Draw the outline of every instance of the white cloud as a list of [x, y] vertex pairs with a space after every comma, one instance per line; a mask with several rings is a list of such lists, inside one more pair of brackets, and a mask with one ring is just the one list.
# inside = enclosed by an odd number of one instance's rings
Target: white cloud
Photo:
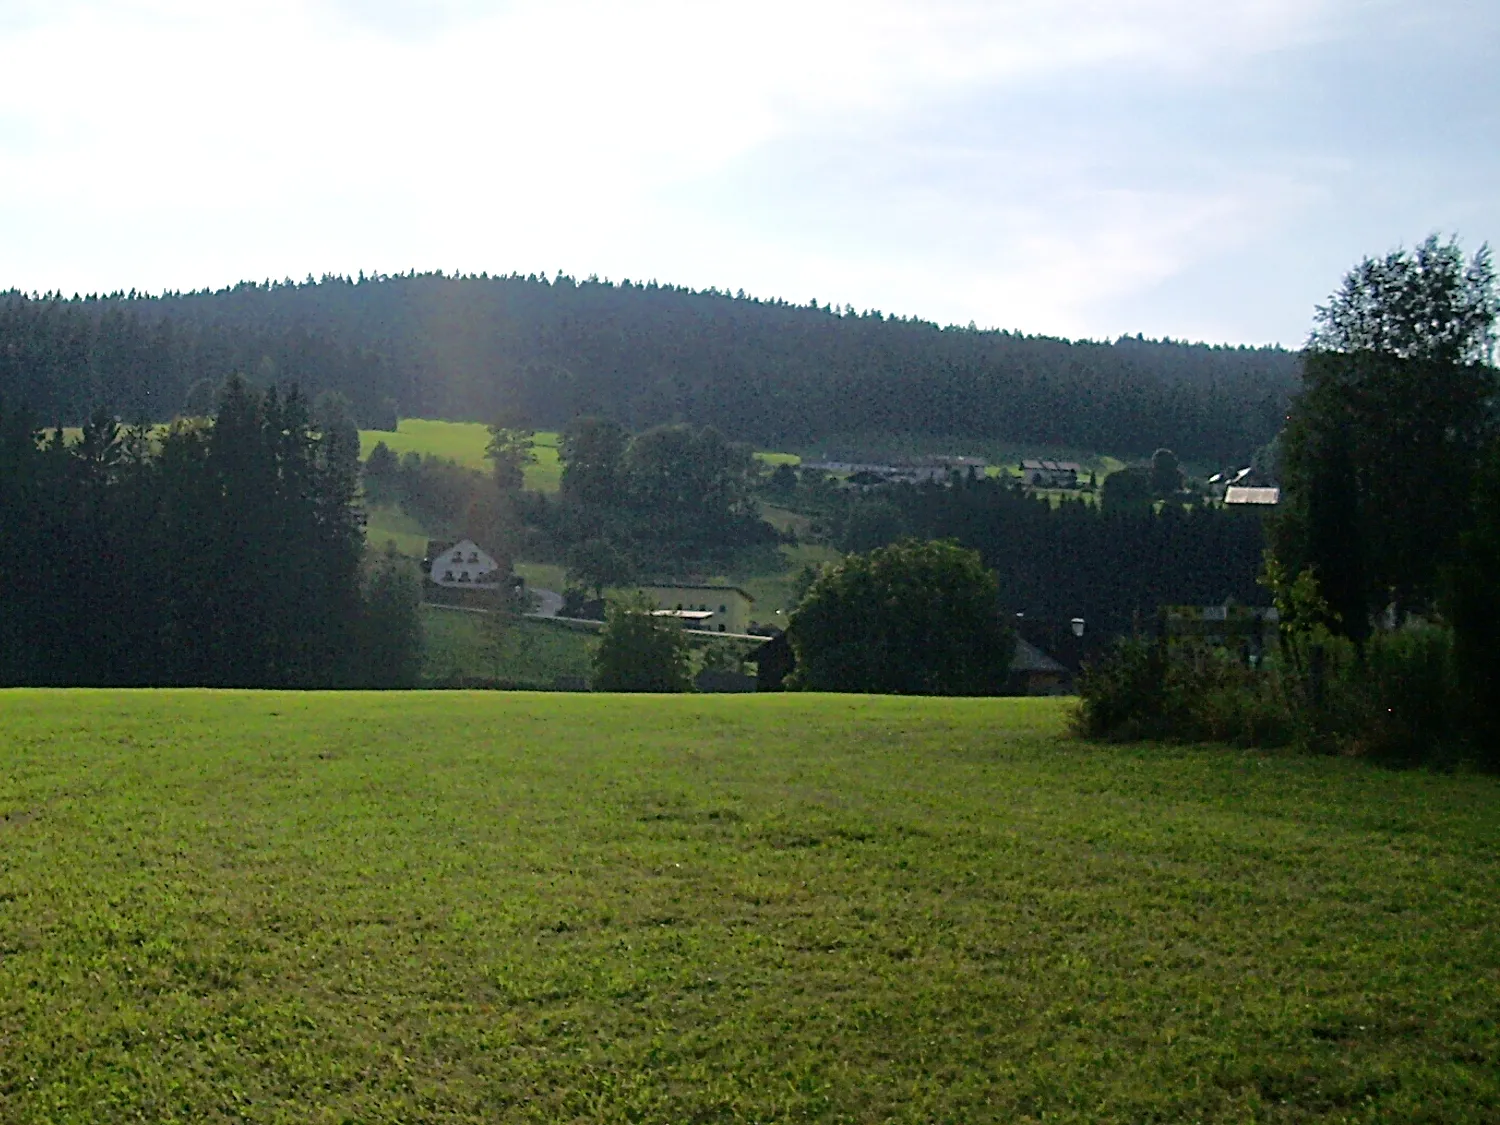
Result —
[[[427, 0], [133, 0], [37, 4], [0, 1], [0, 68], [7, 90], [0, 126], [0, 283], [35, 288], [187, 287], [264, 276], [365, 268], [567, 269], [832, 298], [939, 317], [1081, 333], [1097, 330], [1099, 303], [1158, 283], [1207, 253], [1260, 236], [1308, 196], [1289, 171], [1167, 187], [1123, 179], [1107, 140], [1027, 136], [1002, 155], [980, 146], [968, 176], [903, 135], [944, 114], [980, 114], [1010, 94], [1083, 77], [1177, 85], [1186, 100], [1257, 58], [1339, 35], [1346, 9], [1334, 0], [763, 0], [759, 3]], [[851, 153], [845, 172], [830, 159], [789, 166], [780, 154], [798, 148]], [[756, 178], [770, 185], [765, 207], [740, 210]], [[880, 163], [909, 162], [909, 183], [890, 178]], [[785, 200], [800, 195], [811, 201], [803, 215]]]

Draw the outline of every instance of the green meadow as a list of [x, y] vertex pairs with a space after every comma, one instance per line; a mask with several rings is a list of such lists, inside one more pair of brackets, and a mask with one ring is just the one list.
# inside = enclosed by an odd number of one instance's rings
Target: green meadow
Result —
[[466, 678], [480, 678], [520, 687], [550, 690], [561, 680], [589, 681], [596, 635], [546, 620], [522, 619], [514, 622], [499, 643], [489, 640], [483, 629], [484, 615], [436, 605], [424, 605], [421, 612], [424, 639], [422, 681], [428, 684], [451, 683]]
[[1200, 748], [1100, 747], [1066, 737], [1066, 702], [795, 696], [665, 698], [509, 693], [40, 692], [0, 692], [0, 1121], [20, 1123], [151, 1122], [1492, 1122], [1500, 1118], [1499, 782], [1491, 778], [1383, 771], [1357, 762]]
[[[487, 471], [490, 467], [484, 455], [490, 437], [484, 424], [423, 419], [400, 419], [396, 432], [360, 430], [361, 458], [367, 458], [377, 443], [384, 442], [397, 456], [410, 452], [446, 459], [468, 467]], [[526, 469], [525, 488], [554, 493], [559, 487], [561, 467], [558, 455], [558, 435], [554, 432], [538, 432], [535, 436], [536, 462]], [[768, 464], [797, 463], [800, 459], [795, 454], [760, 452], [755, 455]]]
[[[360, 431], [361, 457], [367, 458], [376, 445], [382, 442], [399, 456], [411, 452], [453, 461], [470, 468], [486, 471], [490, 468], [485, 453], [489, 440], [488, 429], [484, 424], [421, 419], [400, 419], [396, 432], [367, 430]], [[533, 490], [555, 492], [559, 486], [560, 474], [556, 432], [539, 432], [535, 436], [536, 461], [526, 469], [525, 486]]]

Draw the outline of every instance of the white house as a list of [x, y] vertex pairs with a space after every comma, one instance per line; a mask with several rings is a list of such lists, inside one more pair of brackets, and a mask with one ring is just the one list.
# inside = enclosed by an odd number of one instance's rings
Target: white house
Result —
[[426, 564], [429, 579], [438, 586], [464, 588], [480, 587], [492, 588], [500, 584], [507, 576], [497, 560], [468, 538], [452, 544], [429, 543]]

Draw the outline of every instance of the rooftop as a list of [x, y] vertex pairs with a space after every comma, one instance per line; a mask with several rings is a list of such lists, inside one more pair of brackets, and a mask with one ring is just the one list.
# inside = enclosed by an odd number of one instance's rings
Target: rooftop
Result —
[[1225, 500], [1226, 505], [1247, 506], [1274, 506], [1279, 503], [1280, 489], [1275, 487], [1254, 487], [1232, 486], [1227, 489]]

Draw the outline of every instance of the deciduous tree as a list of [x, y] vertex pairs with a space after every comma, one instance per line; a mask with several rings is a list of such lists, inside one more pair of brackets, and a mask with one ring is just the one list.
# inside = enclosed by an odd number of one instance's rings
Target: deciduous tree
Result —
[[997, 580], [976, 553], [951, 543], [909, 540], [862, 555], [853, 555], [822, 573], [792, 615], [787, 634], [798, 664], [787, 687], [803, 690], [935, 695], [991, 695], [1005, 690], [1015, 640], [1000, 616]]

